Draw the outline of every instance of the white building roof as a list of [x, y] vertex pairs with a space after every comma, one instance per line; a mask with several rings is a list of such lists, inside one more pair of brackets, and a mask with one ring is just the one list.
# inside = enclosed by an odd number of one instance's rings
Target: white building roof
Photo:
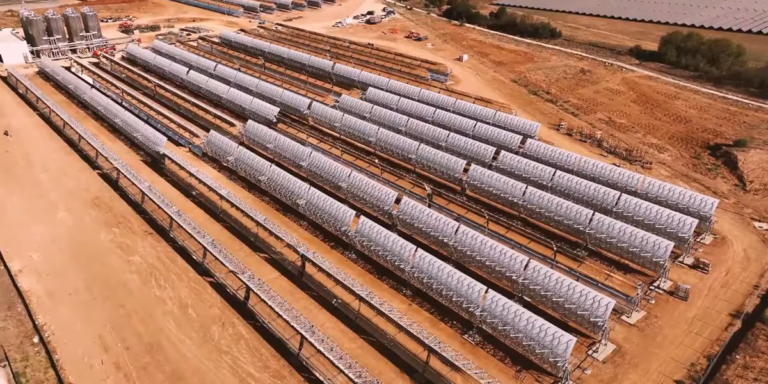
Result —
[[29, 55], [29, 52], [27, 44], [19, 34], [15, 33], [14, 29], [10, 28], [0, 29], [0, 61], [5, 65], [13, 65], [26, 64], [25, 55]]

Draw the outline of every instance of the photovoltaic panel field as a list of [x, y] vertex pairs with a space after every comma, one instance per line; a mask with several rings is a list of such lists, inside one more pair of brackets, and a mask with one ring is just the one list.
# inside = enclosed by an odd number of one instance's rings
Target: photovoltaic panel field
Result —
[[615, 0], [611, 1], [597, 0], [503, 0], [493, 3], [499, 5], [553, 11], [622, 19], [634, 21], [649, 22], [739, 32], [764, 34], [768, 33], [768, 1], [764, 0], [694, 0], [672, 1], [632, 0]]

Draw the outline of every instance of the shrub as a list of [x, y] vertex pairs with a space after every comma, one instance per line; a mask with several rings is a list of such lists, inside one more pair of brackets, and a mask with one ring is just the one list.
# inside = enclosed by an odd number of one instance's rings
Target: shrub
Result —
[[425, 0], [425, 5], [428, 5], [435, 8], [440, 8], [446, 5], [446, 1], [444, 0]]
[[628, 54], [642, 61], [657, 61], [671, 66], [700, 74], [704, 79], [717, 83], [725, 83], [754, 90], [761, 96], [768, 97], [768, 65], [761, 67], [749, 67], [746, 60], [747, 52], [743, 46], [725, 38], [707, 38], [696, 32], [685, 33], [678, 31], [674, 31], [663, 36], [660, 40], [657, 51], [647, 50], [638, 45], [632, 47], [628, 50]]
[[658, 61], [658, 52], [656, 51], [644, 49], [641, 45], [637, 44], [629, 49], [628, 52], [629, 55], [636, 58], [641, 61]]
[[741, 45], [724, 38], [717, 38], [709, 39], [696, 32], [683, 33], [679, 31], [674, 31], [663, 36], [660, 40], [657, 52], [648, 51], [637, 45], [629, 49], [629, 54], [641, 60], [655, 60], [679, 68], [712, 76], [716, 76], [734, 73], [747, 67], [746, 58], [746, 49]]
[[749, 143], [748, 139], [744, 138], [741, 138], [734, 140], [732, 144], [734, 147], [741, 148], [746, 148], [749, 144]]
[[443, 11], [443, 16], [451, 20], [467, 23], [487, 28], [495, 31], [517, 36], [533, 38], [556, 39], [562, 37], [561, 31], [546, 21], [536, 21], [532, 16], [528, 15], [510, 14], [505, 7], [501, 7], [496, 11], [491, 13], [487, 16], [478, 11], [475, 6], [463, 0], [448, 0], [449, 7]]

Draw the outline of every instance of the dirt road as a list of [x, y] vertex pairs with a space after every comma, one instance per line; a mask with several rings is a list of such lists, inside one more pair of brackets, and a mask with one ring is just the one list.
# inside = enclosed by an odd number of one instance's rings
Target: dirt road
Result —
[[12, 137], [0, 136], [0, 200], [4, 209], [0, 219], [0, 245], [70, 380], [79, 383], [302, 383], [303, 379], [247, 324], [130, 207], [5, 84], [0, 84], [0, 115], [15, 117], [0, 121], [0, 131], [7, 129]]

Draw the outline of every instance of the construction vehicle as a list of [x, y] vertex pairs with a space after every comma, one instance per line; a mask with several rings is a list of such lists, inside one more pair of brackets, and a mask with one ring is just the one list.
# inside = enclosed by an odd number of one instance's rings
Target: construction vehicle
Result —
[[428, 36], [419, 36], [415, 38], [412, 40], [420, 42], [423, 41], [428, 40]]
[[405, 37], [405, 38], [410, 39], [414, 39], [421, 36], [418, 32], [412, 30], [408, 32], [408, 33]]

